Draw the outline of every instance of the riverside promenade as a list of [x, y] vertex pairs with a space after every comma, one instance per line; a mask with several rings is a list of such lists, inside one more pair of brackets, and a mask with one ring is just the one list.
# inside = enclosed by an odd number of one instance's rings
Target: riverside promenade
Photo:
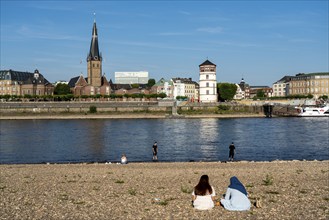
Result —
[[261, 114], [213, 114], [191, 115], [179, 115], [173, 116], [169, 114], [163, 114], [157, 113], [159, 114], [145, 113], [122, 113], [120, 114], [34, 114], [20, 115], [16, 114], [4, 115], [0, 116], [0, 120], [38, 120], [36, 119], [45, 120], [54, 120], [59, 119], [57, 120], [70, 119], [155, 119], [176, 118], [233, 118], [254, 118], [265, 117]]
[[[227, 220], [238, 219], [329, 219], [329, 161], [294, 161], [250, 162], [242, 161], [225, 163], [218, 162], [150, 163], [130, 163], [126, 165], [97, 163], [93, 164], [70, 164], [0, 165], [0, 219], [162, 219], [222, 219]], [[202, 174], [209, 174], [210, 184], [214, 186], [218, 200], [225, 192], [231, 176], [237, 176], [245, 185], [252, 203], [259, 199], [262, 207], [257, 209], [253, 204], [251, 210], [242, 212], [232, 212], [224, 210], [222, 206], [215, 206], [212, 210], [204, 211], [195, 211], [191, 205], [191, 192]]]

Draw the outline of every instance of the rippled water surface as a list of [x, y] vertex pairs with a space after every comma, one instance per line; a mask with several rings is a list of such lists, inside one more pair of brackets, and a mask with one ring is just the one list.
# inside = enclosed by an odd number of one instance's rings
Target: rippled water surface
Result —
[[234, 141], [237, 150], [236, 159], [260, 161], [265, 160], [289, 160], [293, 159], [320, 160], [329, 159], [329, 118], [241, 118], [237, 119], [117, 119], [95, 120], [1, 120], [0, 137], [0, 163], [35, 163], [92, 162], [119, 161], [121, 154], [126, 153], [129, 161], [152, 161], [152, 145], [155, 140], [158, 142], [159, 150], [158, 156], [160, 161], [223, 161], [228, 159], [228, 145]]

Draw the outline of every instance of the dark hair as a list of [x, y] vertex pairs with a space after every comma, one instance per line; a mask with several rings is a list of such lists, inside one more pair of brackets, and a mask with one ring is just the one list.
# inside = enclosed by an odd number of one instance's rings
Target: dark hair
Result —
[[208, 194], [212, 194], [212, 188], [209, 183], [209, 179], [208, 175], [202, 175], [199, 182], [195, 187], [194, 189], [195, 195], [199, 195], [203, 196]]

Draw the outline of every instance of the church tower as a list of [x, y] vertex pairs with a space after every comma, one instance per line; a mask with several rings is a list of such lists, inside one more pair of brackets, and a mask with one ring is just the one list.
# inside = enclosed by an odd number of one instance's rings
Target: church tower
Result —
[[216, 69], [216, 65], [211, 62], [207, 59], [206, 61], [199, 65], [200, 74], [199, 89], [200, 90], [199, 94], [199, 98], [200, 102], [217, 102], [217, 90]]
[[102, 56], [100, 52], [99, 51], [98, 40], [98, 36], [97, 31], [96, 22], [94, 21], [92, 33], [92, 37], [89, 54], [88, 53], [87, 60], [87, 66], [88, 80], [88, 84], [95, 87], [100, 87], [102, 82]]

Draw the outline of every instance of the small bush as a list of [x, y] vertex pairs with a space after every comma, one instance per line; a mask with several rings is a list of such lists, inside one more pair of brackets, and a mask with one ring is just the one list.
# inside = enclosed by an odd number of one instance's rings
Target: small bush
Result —
[[219, 105], [218, 108], [219, 111], [226, 111], [230, 110], [230, 106], [226, 105]]
[[162, 200], [164, 201], [161, 201], [157, 204], [165, 206], [169, 203], [168, 202], [167, 200]]
[[115, 183], [121, 184], [125, 182], [122, 180], [117, 180], [116, 179]]
[[192, 193], [192, 191], [189, 187], [185, 186], [181, 186], [181, 190], [183, 193], [187, 193], [188, 194]]
[[299, 169], [295, 171], [298, 173], [296, 174], [299, 174], [303, 172], [303, 170]]
[[271, 175], [267, 174], [265, 179], [263, 181], [264, 185], [269, 186], [267, 185], [272, 185], [273, 183], [273, 177]]
[[97, 107], [95, 106], [90, 106], [89, 108], [89, 112], [92, 113], [96, 113], [97, 111]]
[[132, 188], [131, 187], [128, 191], [129, 194], [135, 196], [136, 194], [136, 190]]
[[307, 192], [307, 191], [303, 189], [299, 191], [301, 194], [306, 194]]

